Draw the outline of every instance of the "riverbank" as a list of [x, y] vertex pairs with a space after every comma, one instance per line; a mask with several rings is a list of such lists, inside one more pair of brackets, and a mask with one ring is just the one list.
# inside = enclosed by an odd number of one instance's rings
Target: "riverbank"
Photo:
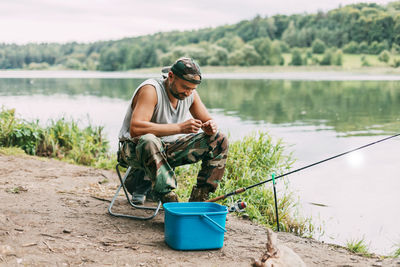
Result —
[[[204, 79], [242, 79], [301, 80], [323, 81], [336, 80], [400, 80], [400, 68], [380, 67], [347, 68], [334, 66], [253, 66], [249, 67], [229, 66], [204, 66], [202, 69]], [[41, 70], [0, 70], [0, 78], [89, 78], [112, 79], [151, 78], [159, 76], [161, 72], [161, 67], [149, 68], [124, 71], [105, 72], [103, 71], [82, 71], [57, 69]]]
[[[115, 172], [74, 165], [54, 160], [22, 155], [6, 156], [0, 154], [0, 197], [2, 201], [0, 216], [0, 266], [14, 266], [21, 264], [33, 266], [66, 265], [74, 265], [85, 264], [91, 266], [102, 266], [106, 265], [119, 266], [220, 266], [250, 266], [251, 258], [259, 258], [264, 250], [266, 241], [266, 232], [265, 228], [234, 216], [228, 216], [227, 229], [223, 248], [218, 250], [185, 252], [172, 250], [164, 242], [162, 213], [151, 221], [138, 221], [112, 217], [107, 214], [107, 207], [117, 185], [117, 178]], [[400, 259], [384, 258], [374, 255], [369, 258], [354, 254], [341, 247], [318, 242], [312, 239], [301, 238], [287, 233], [278, 233], [279, 242], [291, 248], [302, 257], [308, 266], [399, 266]], [[129, 207], [122, 197], [116, 203], [126, 211]]]
[[[372, 67], [374, 66], [366, 67], [354, 67], [332, 66], [248, 66], [244, 67], [240, 66], [202, 66], [201, 69], [204, 74], [234, 73], [291, 73], [295, 72], [306, 73], [311, 72], [344, 73], [367, 74], [400, 74], [400, 68], [384, 67]], [[146, 68], [127, 71], [134, 73], [158, 73], [160, 68], [156, 67], [157, 68]]]

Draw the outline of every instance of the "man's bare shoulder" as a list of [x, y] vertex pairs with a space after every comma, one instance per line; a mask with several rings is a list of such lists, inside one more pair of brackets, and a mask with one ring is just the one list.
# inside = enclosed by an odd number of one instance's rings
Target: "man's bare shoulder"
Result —
[[153, 85], [149, 84], [146, 84], [139, 88], [138, 91], [135, 96], [132, 103], [132, 108], [133, 108], [137, 105], [138, 101], [141, 103], [148, 105], [150, 104], [151, 105], [155, 106], [157, 103], [157, 94], [156, 89]]
[[153, 85], [149, 84], [146, 84], [139, 88], [137, 95], [141, 95], [146, 97], [157, 96], [156, 89]]

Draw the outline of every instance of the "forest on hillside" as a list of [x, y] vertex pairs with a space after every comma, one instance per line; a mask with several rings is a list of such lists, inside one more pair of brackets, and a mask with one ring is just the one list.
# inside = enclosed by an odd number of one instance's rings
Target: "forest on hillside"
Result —
[[[342, 65], [342, 54], [368, 54], [379, 55], [379, 60], [386, 62], [400, 54], [400, 1], [395, 1], [384, 6], [372, 3], [368, 4], [364, 3], [349, 5], [328, 11], [311, 14], [277, 15], [269, 17], [257, 16], [250, 20], [245, 20], [236, 24], [183, 32], [176, 31], [159, 33], [113, 41], [105, 41], [90, 43], [48, 43], [19, 45], [13, 44], [0, 44], [0, 69], [46, 69], [54, 67], [67, 69], [113, 71], [153, 67], [169, 65], [178, 57], [187, 56], [195, 58], [201, 66], [243, 66], [266, 65], [284, 65], [283, 53], [292, 53], [290, 65]], [[394, 67], [400, 66], [400, 59], [394, 62]], [[317, 57], [318, 53], [324, 56]]]

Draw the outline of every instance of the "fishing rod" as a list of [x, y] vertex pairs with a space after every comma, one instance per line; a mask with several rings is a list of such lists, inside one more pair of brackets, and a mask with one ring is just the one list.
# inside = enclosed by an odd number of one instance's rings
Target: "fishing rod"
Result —
[[214, 198], [206, 201], [207, 202], [216, 202], [216, 201], [225, 199], [228, 197], [245, 192], [247, 190], [256, 187], [274, 180], [275, 179], [276, 180], [283, 177], [303, 170], [317, 165], [325, 162], [342, 156], [361, 149], [368, 147], [387, 140], [400, 136], [400, 132], [396, 134], [362, 146], [356, 148], [336, 155], [317, 162], [311, 164], [292, 171], [286, 173], [260, 182], [249, 186], [247, 187], [243, 187], [229, 193]]

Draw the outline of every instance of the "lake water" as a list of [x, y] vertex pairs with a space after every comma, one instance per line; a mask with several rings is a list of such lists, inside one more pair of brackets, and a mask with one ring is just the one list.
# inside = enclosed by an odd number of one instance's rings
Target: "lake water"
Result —
[[[394, 134], [400, 132], [400, 82], [397, 76], [343, 75], [324, 73], [279, 73], [275, 74], [208, 75], [197, 91], [217, 122], [221, 130], [229, 134], [232, 141], [257, 131], [268, 131], [275, 139], [282, 138], [297, 160], [292, 169], [298, 168]], [[317, 239], [343, 245], [350, 240], [364, 238], [370, 251], [389, 255], [394, 249], [394, 245], [400, 243], [400, 138], [398, 137], [288, 176], [291, 188], [296, 191], [302, 204], [301, 211], [305, 216], [312, 216], [316, 224], [322, 224], [326, 233]], [[29, 120], [38, 119], [44, 124], [49, 120], [63, 117], [78, 119], [82, 125], [90, 123], [104, 126], [113, 150], [116, 150], [118, 132], [129, 100], [133, 91], [148, 75], [105, 73], [61, 72], [48, 73], [38, 72], [1, 72], [0, 77], [0, 104], [8, 108], [14, 108], [21, 117]]]

